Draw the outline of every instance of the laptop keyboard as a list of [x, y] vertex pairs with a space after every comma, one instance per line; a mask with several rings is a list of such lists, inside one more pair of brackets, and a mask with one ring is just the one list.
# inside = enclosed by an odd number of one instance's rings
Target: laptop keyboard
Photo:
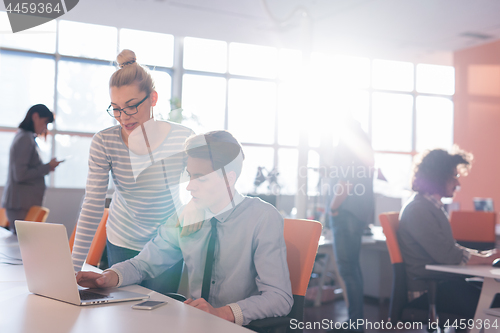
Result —
[[83, 300], [98, 299], [102, 299], [113, 298], [110, 296], [92, 292], [87, 290], [79, 290], [80, 295], [80, 299]]

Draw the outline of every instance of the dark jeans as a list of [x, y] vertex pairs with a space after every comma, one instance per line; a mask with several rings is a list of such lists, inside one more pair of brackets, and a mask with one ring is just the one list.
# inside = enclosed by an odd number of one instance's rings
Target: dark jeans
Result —
[[[438, 283], [436, 298], [436, 309], [438, 313], [454, 314], [464, 318], [473, 319], [479, 299], [481, 291], [480, 287], [468, 282], [462, 277], [450, 277], [452, 278], [444, 279]], [[411, 307], [423, 309], [428, 309], [428, 296], [426, 292], [425, 294], [411, 302]], [[495, 299], [493, 307], [497, 307], [499, 302]]]
[[[141, 285], [147, 288], [163, 294], [172, 293], [176, 293], [178, 289], [183, 267], [183, 260], [180, 261], [160, 275], [152, 279], [147, 279], [142, 281]], [[138, 251], [116, 246], [112, 244], [107, 239], [107, 249], [108, 263], [110, 267], [116, 263], [125, 261], [134, 257], [140, 252]]]
[[348, 311], [349, 319], [354, 322], [359, 319], [363, 319], [363, 279], [359, 260], [361, 245], [361, 240], [365, 224], [357, 219], [354, 215], [344, 210], [340, 210], [337, 216], [331, 217], [331, 223], [334, 239], [334, 250], [339, 271], [345, 283], [349, 305]]
[[457, 314], [466, 318], [474, 318], [481, 291], [480, 289], [469, 283], [463, 278], [455, 278], [438, 283], [436, 299], [436, 308], [438, 312]]

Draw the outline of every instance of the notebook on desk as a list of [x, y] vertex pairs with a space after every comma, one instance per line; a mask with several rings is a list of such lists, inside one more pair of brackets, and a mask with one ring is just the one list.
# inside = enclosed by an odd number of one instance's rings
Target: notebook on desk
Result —
[[120, 290], [116, 288], [106, 289], [85, 289], [77, 285], [65, 226], [60, 224], [19, 221], [15, 221], [22, 259], [29, 291], [35, 294], [78, 305], [90, 305], [115, 302], [138, 300], [149, 298], [148, 295]]

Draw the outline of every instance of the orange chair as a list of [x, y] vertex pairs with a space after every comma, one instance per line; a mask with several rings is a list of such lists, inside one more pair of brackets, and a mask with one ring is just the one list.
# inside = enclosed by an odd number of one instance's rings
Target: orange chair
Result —
[[25, 221], [40, 222], [45, 222], [49, 214], [50, 210], [47, 208], [40, 206], [32, 206], [29, 210], [25, 218], [24, 219]]
[[[294, 304], [290, 313], [287, 317], [267, 318], [253, 321], [245, 327], [258, 332], [270, 332], [282, 330], [286, 327], [287, 332], [291, 331], [290, 324], [290, 319], [295, 319], [299, 322], [303, 322], [303, 314], [305, 295], [309, 282], [314, 264], [322, 229], [322, 225], [318, 221], [295, 219], [285, 219], [284, 224], [284, 235], [287, 251], [287, 261], [290, 275]], [[302, 332], [302, 330], [297, 329], [292, 332]]]
[[9, 222], [6, 215], [6, 209], [4, 208], [0, 208], [0, 227], [8, 228], [9, 224]]
[[390, 258], [393, 268], [393, 283], [390, 301], [389, 314], [388, 321], [395, 323], [402, 321], [425, 321], [427, 315], [424, 310], [418, 317], [411, 313], [404, 313], [404, 308], [408, 302], [406, 279], [406, 272], [397, 237], [397, 231], [399, 227], [399, 212], [380, 213], [379, 219], [385, 235]]
[[[397, 238], [397, 231], [399, 227], [399, 212], [388, 212], [379, 215], [379, 219], [386, 237], [386, 241], [393, 269], [393, 283], [390, 301], [389, 316], [388, 320], [394, 324], [401, 321], [406, 322], [420, 322], [427, 323], [436, 321], [438, 317], [436, 306], [437, 280], [431, 279], [426, 280], [428, 286], [427, 303], [417, 300], [414, 302], [408, 302], [407, 278], [405, 266]], [[443, 313], [438, 313], [441, 319], [440, 324], [444, 323], [448, 319], [452, 321], [461, 318], [453, 314]]]
[[[105, 207], [103, 215], [96, 232], [90, 247], [89, 252], [87, 256], [86, 263], [94, 266], [98, 266], [105, 248], [106, 244], [106, 224], [108, 217], [109, 213], [109, 209]], [[73, 250], [74, 240], [77, 226], [76, 224], [69, 241], [71, 251]]]
[[495, 236], [496, 212], [472, 211], [452, 211], [450, 217], [450, 223], [454, 239], [462, 246], [479, 250], [486, 250], [495, 248], [496, 234]]

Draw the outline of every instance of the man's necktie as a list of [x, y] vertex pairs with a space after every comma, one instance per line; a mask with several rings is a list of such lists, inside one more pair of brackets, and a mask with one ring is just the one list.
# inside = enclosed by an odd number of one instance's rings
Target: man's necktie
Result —
[[217, 219], [214, 217], [210, 220], [211, 224], [211, 234], [208, 246], [204, 273], [201, 296], [204, 299], [208, 302], [208, 299], [210, 291], [211, 280], [214, 257], [215, 245], [217, 237]]

